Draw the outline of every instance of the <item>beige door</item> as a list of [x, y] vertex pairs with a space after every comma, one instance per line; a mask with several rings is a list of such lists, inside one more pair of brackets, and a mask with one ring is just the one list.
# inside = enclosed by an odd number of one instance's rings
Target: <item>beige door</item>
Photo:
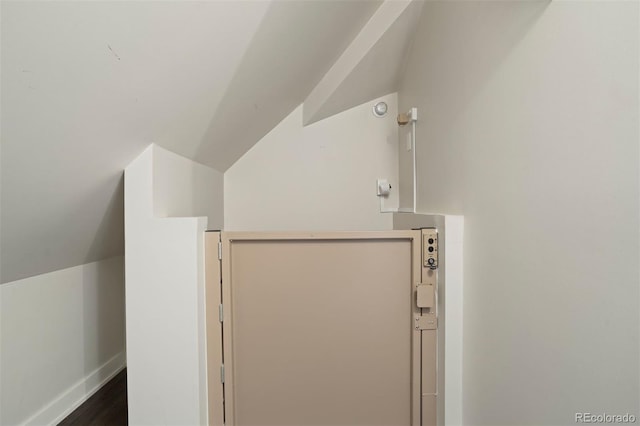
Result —
[[[216, 330], [209, 330], [209, 356], [210, 402], [210, 423], [242, 426], [365, 425], [435, 425], [435, 395], [428, 396], [435, 391], [435, 328], [434, 321], [421, 321], [421, 310], [417, 306], [418, 286], [422, 281], [422, 236], [420, 231], [393, 231], [388, 232], [291, 234], [242, 233], [208, 233], [208, 267], [208, 325]], [[218, 259], [217, 238], [221, 241], [222, 288], [218, 287], [219, 275], [212, 271]], [[221, 355], [213, 343], [222, 332], [223, 349]], [[219, 299], [222, 304], [219, 316], [216, 304]], [[430, 304], [428, 294], [422, 298]]]

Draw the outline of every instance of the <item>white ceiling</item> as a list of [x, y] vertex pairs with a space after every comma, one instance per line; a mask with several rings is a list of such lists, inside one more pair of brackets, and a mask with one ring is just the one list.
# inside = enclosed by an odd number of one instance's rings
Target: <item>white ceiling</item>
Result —
[[304, 101], [304, 124], [308, 125], [314, 122], [336, 114], [375, 98], [397, 91], [403, 69], [407, 61], [408, 50], [420, 16], [423, 2], [387, 1], [378, 8], [350, 45], [336, 61]]
[[[275, 2], [268, 10], [246, 53], [208, 125], [206, 131], [193, 151], [186, 154], [199, 161], [223, 171], [227, 169], [261, 138], [302, 103], [307, 95], [345, 49], [379, 6], [381, 1], [324, 0]], [[168, 148], [178, 150], [173, 145]]]
[[304, 1], [100, 2], [1, 2], [1, 152], [0, 283], [118, 255], [123, 251], [123, 193], [122, 169], [151, 142], [224, 171], [279, 122], [300, 104], [343, 52], [382, 3], [378, 0], [308, 0]]

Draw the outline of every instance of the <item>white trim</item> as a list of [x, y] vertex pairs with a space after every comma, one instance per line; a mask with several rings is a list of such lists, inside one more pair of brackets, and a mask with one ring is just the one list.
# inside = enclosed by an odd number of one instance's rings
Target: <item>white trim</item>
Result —
[[24, 426], [31, 425], [56, 425], [71, 413], [117, 374], [125, 368], [126, 364], [126, 357], [124, 351], [114, 356], [98, 368], [73, 385], [48, 404], [21, 424]]
[[445, 293], [446, 306], [445, 319], [446, 328], [445, 335], [445, 347], [444, 422], [445, 426], [457, 426], [463, 424], [463, 399], [462, 389], [463, 367], [462, 361], [463, 353], [463, 247], [464, 216], [445, 215], [445, 274], [446, 278]]

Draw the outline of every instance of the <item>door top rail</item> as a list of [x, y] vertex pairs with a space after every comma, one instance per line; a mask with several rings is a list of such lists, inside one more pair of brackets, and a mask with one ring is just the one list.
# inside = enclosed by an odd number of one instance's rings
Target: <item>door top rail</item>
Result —
[[374, 240], [378, 239], [415, 239], [421, 236], [420, 231], [408, 230], [391, 230], [387, 231], [323, 231], [303, 232], [297, 231], [275, 232], [253, 232], [237, 231], [221, 232], [221, 236], [223, 240], [235, 241], [278, 240], [335, 240], [370, 239]]

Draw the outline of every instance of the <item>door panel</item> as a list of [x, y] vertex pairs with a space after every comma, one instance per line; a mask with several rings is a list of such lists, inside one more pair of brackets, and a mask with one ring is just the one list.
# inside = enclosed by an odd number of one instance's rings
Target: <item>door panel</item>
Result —
[[301, 234], [272, 234], [222, 233], [223, 251], [223, 270], [225, 401], [226, 424], [241, 426], [256, 425], [372, 425], [420, 425], [421, 380], [435, 375], [421, 369], [421, 352], [427, 343], [414, 325], [415, 316], [421, 314], [415, 303], [415, 287], [421, 275], [421, 235], [419, 231], [396, 231], [383, 233]]

